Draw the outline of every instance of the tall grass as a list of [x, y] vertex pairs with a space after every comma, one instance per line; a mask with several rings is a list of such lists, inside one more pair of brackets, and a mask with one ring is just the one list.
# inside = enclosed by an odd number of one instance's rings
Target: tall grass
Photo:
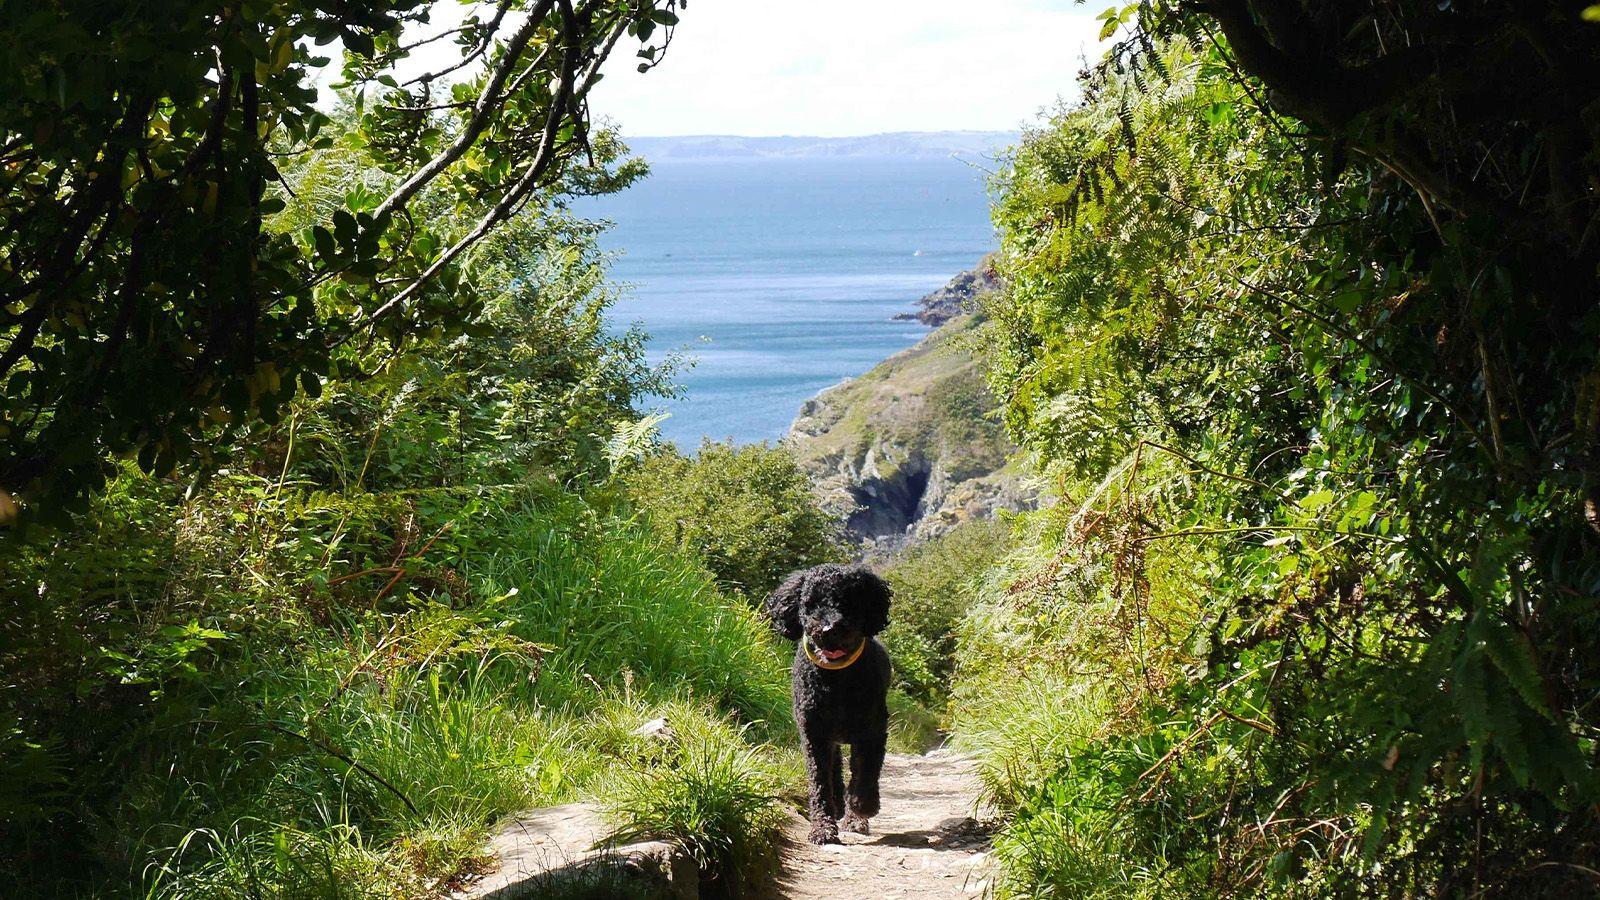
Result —
[[580, 703], [598, 685], [620, 690], [628, 679], [645, 690], [665, 684], [737, 712], [765, 734], [781, 733], [789, 726], [787, 680], [783, 675], [785, 656], [775, 649], [765, 626], [742, 601], [724, 595], [691, 558], [658, 542], [643, 524], [579, 514], [559, 519], [514, 512], [496, 519], [497, 549], [472, 569], [487, 591], [507, 598], [503, 605], [513, 634], [545, 649], [542, 675], [564, 699]]
[[[974, 755], [986, 799], [1003, 818], [994, 839], [995, 895], [1001, 898], [1125, 898], [1176, 896], [1205, 882], [1205, 873], [1177, 873], [1167, 868], [1161, 840], [1146, 840], [1186, 826], [1157, 823], [1170, 812], [1157, 804], [1129, 801], [1140, 794], [1141, 779], [1177, 738], [1175, 729], [1156, 729], [1157, 739], [1127, 739], [1149, 724], [1151, 690], [1161, 684], [1155, 675], [1173, 670], [1174, 641], [1142, 640], [1142, 628], [1169, 636], [1183, 633], [1174, 624], [1188, 614], [1171, 600], [1171, 583], [1188, 572], [1177, 561], [1155, 560], [1148, 570], [1151, 601], [1138, 609], [1104, 588], [1114, 576], [1095, 555], [1060, 539], [1061, 512], [1044, 510], [1021, 517], [1016, 547], [990, 567], [957, 630], [951, 723], [955, 746]], [[1174, 878], [1195, 876], [1180, 889]]]
[[[753, 762], [730, 783], [766, 807], [775, 754], [764, 741], [788, 736], [786, 655], [740, 597], [723, 594], [701, 565], [608, 508], [559, 491], [537, 490], [399, 505], [415, 534], [449, 534], [387, 596], [344, 576], [384, 558], [386, 504], [358, 504], [348, 516], [326, 516], [327, 498], [257, 505], [255, 517], [187, 517], [165, 550], [129, 554], [121, 589], [144, 616], [193, 617], [193, 626], [164, 626], [160, 655], [112, 660], [138, 682], [116, 688], [138, 704], [117, 709], [94, 738], [110, 750], [102, 766], [79, 770], [78, 794], [98, 866], [37, 872], [38, 894], [206, 898], [386, 898], [430, 895], [473, 861], [495, 820], [521, 809], [574, 799], [615, 781], [616, 769], [667, 771], [677, 764], [632, 731], [658, 714], [718, 739], [706, 751]], [[28, 562], [49, 592], [69, 586], [71, 573], [41, 557]]]

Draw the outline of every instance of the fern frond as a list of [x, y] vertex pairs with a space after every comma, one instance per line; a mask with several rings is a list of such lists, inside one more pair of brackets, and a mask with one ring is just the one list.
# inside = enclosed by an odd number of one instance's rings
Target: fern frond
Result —
[[666, 413], [653, 413], [638, 420], [621, 424], [607, 441], [605, 448], [605, 454], [611, 473], [615, 474], [630, 462], [643, 458], [659, 444], [659, 425], [671, 415]]

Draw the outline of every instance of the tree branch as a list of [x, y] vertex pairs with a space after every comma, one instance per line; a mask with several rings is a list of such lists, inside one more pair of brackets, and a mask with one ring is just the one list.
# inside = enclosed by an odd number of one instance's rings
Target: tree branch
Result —
[[1362, 66], [1348, 67], [1312, 49], [1308, 41], [1298, 41], [1293, 53], [1275, 44], [1264, 27], [1257, 24], [1257, 18], [1273, 23], [1278, 31], [1307, 34], [1315, 28], [1293, 4], [1266, 0], [1198, 0], [1196, 7], [1212, 16], [1220, 25], [1241, 65], [1266, 83], [1276, 103], [1293, 116], [1330, 127], [1342, 126], [1357, 115], [1384, 105], [1399, 94], [1416, 86], [1435, 70], [1437, 47], [1419, 44], [1390, 53]]
[[[402, 87], [413, 84], [430, 82], [459, 70], [483, 55], [492, 43], [493, 37], [497, 34], [512, 0], [501, 0], [497, 7], [495, 15], [488, 24], [488, 28], [479, 44], [458, 62], [442, 70], [435, 72], [426, 72], [403, 83]], [[405, 53], [443, 38], [466, 30], [466, 26], [462, 26], [400, 48]]]
[[[558, 87], [549, 109], [537, 151], [524, 173], [469, 233], [441, 254], [410, 284], [367, 316], [364, 324], [369, 324], [391, 312], [421, 291], [438, 273], [486, 235], [491, 229], [511, 216], [536, 187], [555, 158], [560, 127], [575, 98], [578, 57], [580, 50], [575, 16], [568, 0], [560, 0], [564, 25], [563, 49]], [[625, 21], [619, 21], [602, 47], [608, 53], [627, 26]], [[594, 61], [586, 80], [586, 88], [593, 84], [593, 72], [605, 58], [602, 52]]]
[[379, 219], [403, 206], [435, 178], [466, 153], [499, 111], [503, 88], [531, 39], [553, 4], [553, 0], [542, 0], [529, 12], [526, 20], [507, 42], [503, 56], [492, 72], [480, 95], [466, 124], [448, 148], [405, 181], [373, 211], [373, 219]]

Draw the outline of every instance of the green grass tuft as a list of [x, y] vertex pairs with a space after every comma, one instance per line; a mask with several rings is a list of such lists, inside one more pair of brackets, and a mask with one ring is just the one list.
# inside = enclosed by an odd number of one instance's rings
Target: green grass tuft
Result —
[[788, 781], [770, 753], [746, 744], [738, 730], [709, 717], [681, 719], [671, 752], [655, 763], [620, 771], [606, 798], [607, 813], [617, 825], [612, 839], [620, 844], [643, 839], [664, 839], [680, 844], [694, 859], [710, 892], [737, 897], [772, 874], [777, 862], [774, 850], [782, 821], [778, 800], [779, 787]]

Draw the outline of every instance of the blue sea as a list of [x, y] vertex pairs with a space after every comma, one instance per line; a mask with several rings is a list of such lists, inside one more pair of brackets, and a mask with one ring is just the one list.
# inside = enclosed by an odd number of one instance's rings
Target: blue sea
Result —
[[984, 172], [959, 159], [904, 157], [761, 157], [729, 159], [668, 159], [652, 163], [651, 176], [621, 193], [576, 204], [578, 214], [614, 222], [600, 243], [616, 255], [611, 277], [629, 286], [628, 296], [612, 309], [618, 327], [637, 321], [649, 332], [652, 361], [679, 350], [697, 361], [680, 376], [684, 397], [653, 404], [671, 415], [661, 426], [663, 437], [690, 452], [706, 437], [746, 442], [777, 439], [785, 433], [804, 400], [920, 340], [928, 328], [892, 317], [915, 310], [915, 301], [979, 259], [996, 245], [988, 214]]

